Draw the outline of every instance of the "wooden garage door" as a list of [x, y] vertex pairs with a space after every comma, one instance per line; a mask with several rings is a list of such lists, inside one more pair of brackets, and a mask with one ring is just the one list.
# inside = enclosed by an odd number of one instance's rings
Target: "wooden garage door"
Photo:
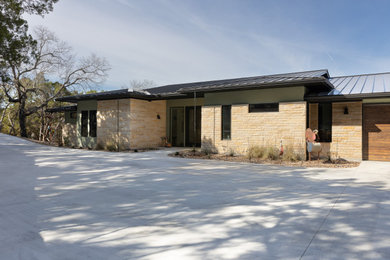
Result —
[[364, 121], [363, 138], [363, 159], [367, 160], [390, 161], [390, 105], [386, 104], [386, 105], [371, 105], [366, 104], [368, 105], [364, 105], [363, 112]]

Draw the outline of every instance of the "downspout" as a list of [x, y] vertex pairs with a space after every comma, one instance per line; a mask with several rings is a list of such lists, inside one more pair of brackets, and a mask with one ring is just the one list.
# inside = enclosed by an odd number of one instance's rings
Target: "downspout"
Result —
[[196, 144], [196, 92], [194, 92], [194, 146], [193, 144], [194, 148]]
[[117, 99], [117, 132], [116, 136], [117, 150], [119, 153], [119, 99]]

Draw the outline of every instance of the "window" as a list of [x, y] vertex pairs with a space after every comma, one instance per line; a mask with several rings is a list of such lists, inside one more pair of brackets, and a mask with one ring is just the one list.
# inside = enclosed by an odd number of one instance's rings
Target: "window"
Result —
[[83, 137], [87, 137], [88, 135], [88, 111], [82, 111], [81, 116], [81, 136]]
[[226, 105], [222, 106], [222, 140], [230, 140], [231, 138], [231, 105]]
[[318, 121], [319, 133], [318, 133], [320, 140], [318, 141], [323, 142], [331, 142], [332, 140], [332, 104], [330, 103], [319, 103], [318, 108]]
[[77, 119], [77, 112], [70, 112], [70, 119]]
[[92, 111], [89, 111], [89, 136], [92, 137], [96, 137], [96, 127], [97, 123], [96, 118], [96, 112], [98, 111], [94, 110], [90, 110]]
[[249, 104], [249, 113], [258, 112], [278, 112], [279, 110], [279, 103], [262, 103], [260, 104]]

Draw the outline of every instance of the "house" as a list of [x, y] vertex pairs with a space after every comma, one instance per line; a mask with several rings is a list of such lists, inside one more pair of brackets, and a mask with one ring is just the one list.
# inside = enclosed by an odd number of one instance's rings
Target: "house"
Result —
[[319, 129], [319, 136], [323, 146], [323, 155], [357, 161], [364, 160], [379, 160], [390, 161], [390, 73], [384, 73], [335, 77], [331, 77], [326, 69], [310, 71], [221, 80], [170, 85], [136, 91], [126, 89], [81, 95], [63, 97], [56, 100], [78, 104], [65, 110], [66, 125], [63, 130], [64, 139], [75, 146], [88, 147], [104, 146], [108, 144], [119, 144], [122, 149], [130, 149], [160, 146], [165, 138], [174, 146], [196, 146], [222, 153], [232, 151], [243, 154], [253, 145], [274, 146], [284, 145], [303, 155], [306, 153], [305, 128]]

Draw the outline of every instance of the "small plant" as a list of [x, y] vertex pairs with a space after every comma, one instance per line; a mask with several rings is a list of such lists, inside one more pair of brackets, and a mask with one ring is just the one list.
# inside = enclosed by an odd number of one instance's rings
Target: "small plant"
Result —
[[73, 146], [72, 145], [70, 141], [69, 137], [64, 137], [64, 146], [69, 147]]
[[274, 147], [266, 147], [265, 152], [264, 156], [263, 154], [263, 159], [277, 160], [279, 157], [279, 149], [278, 149]]
[[212, 153], [212, 149], [210, 147], [206, 146], [202, 147], [202, 153], [204, 153], [206, 155], [211, 155]]
[[263, 158], [263, 157], [265, 153], [265, 148], [261, 146], [255, 145], [248, 148], [247, 156], [249, 159], [258, 158]]
[[287, 146], [284, 150], [283, 156], [283, 160], [285, 161], [289, 161], [294, 162], [301, 161], [302, 159], [301, 155], [300, 154], [295, 152], [292, 148], [288, 147]]
[[96, 149], [97, 150], [104, 150], [104, 146], [100, 141], [98, 144], [97, 142]]
[[119, 150], [118, 149], [118, 147], [115, 143], [111, 142], [107, 142], [106, 145], [105, 149], [112, 152], [115, 151]]
[[235, 152], [233, 148], [229, 148], [229, 150], [227, 154], [228, 156], [233, 157], [234, 157], [236, 153]]

